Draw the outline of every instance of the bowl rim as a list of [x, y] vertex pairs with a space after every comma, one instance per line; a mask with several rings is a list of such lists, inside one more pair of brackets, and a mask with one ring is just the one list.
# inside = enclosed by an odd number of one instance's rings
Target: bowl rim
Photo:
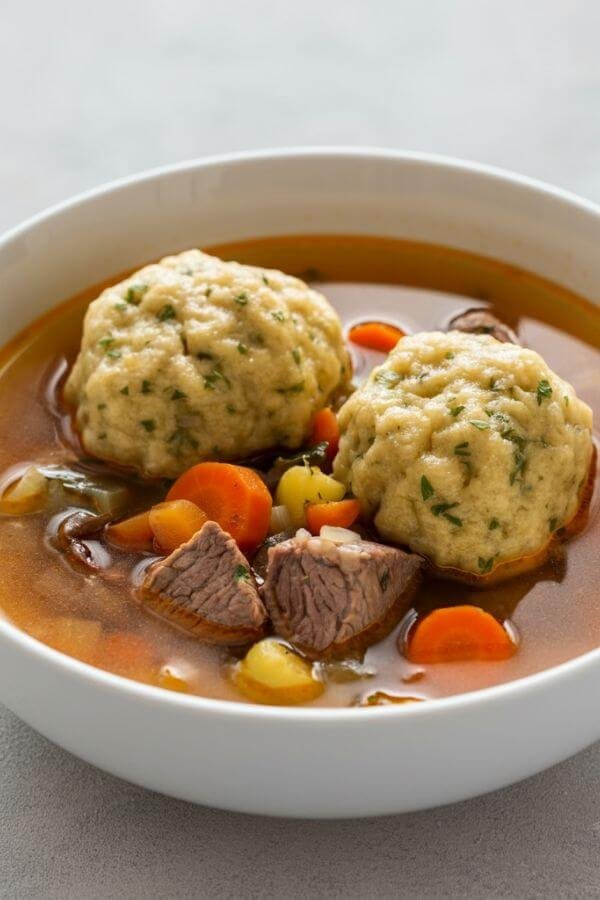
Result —
[[[0, 613], [0, 637], [17, 644], [25, 654], [37, 656], [45, 663], [98, 688], [166, 706], [199, 711], [225, 718], [245, 718], [287, 721], [293, 723], [359, 724], [377, 717], [410, 719], [433, 716], [506, 701], [552, 687], [566, 676], [575, 675], [600, 667], [600, 646], [556, 665], [510, 681], [469, 692], [429, 699], [424, 703], [366, 708], [338, 707], [272, 706], [185, 694], [146, 684], [98, 668], [54, 649], [23, 631]], [[337, 158], [405, 162], [471, 174], [519, 187], [531, 193], [540, 193], [600, 218], [600, 205], [549, 183], [495, 166], [435, 153], [391, 149], [374, 146], [317, 146], [312, 145], [242, 151], [208, 156], [156, 167], [116, 179], [77, 194], [29, 217], [0, 235], [0, 247], [67, 211], [119, 190], [178, 174], [216, 166], [232, 166], [250, 164], [265, 160]]]

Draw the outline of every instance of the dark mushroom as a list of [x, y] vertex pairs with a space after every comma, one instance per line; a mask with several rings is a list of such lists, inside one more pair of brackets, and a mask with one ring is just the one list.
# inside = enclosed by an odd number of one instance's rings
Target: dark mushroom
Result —
[[103, 567], [99, 563], [90, 547], [84, 540], [98, 534], [111, 520], [110, 514], [97, 515], [84, 510], [80, 510], [69, 515], [63, 519], [59, 526], [53, 541], [56, 547], [63, 552], [71, 565], [80, 570], [84, 570], [88, 574], [95, 574], [101, 571]]
[[450, 320], [447, 330], [456, 330], [476, 334], [488, 334], [502, 342], [507, 342], [519, 345], [518, 337], [512, 329], [485, 308], [475, 308], [467, 310]]

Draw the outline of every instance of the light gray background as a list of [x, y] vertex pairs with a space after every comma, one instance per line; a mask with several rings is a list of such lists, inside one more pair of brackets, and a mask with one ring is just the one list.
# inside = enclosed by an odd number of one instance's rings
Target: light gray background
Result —
[[[500, 165], [546, 179], [600, 201], [600, 4], [595, 0], [329, 0], [212, 0], [6, 2], [0, 0], [0, 228], [8, 227], [45, 206], [101, 182], [164, 163], [223, 151], [295, 144], [366, 144], [435, 151]], [[314, 823], [262, 819], [197, 808], [134, 788], [92, 769], [36, 735], [6, 710], [0, 710], [0, 896], [10, 898], [323, 897], [600, 897], [600, 745], [525, 783], [468, 803], [424, 813], [369, 821]], [[375, 777], [367, 758], [359, 779]]]

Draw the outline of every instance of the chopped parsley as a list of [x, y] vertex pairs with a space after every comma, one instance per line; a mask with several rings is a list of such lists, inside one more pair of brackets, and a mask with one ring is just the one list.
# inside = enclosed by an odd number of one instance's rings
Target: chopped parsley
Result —
[[269, 282], [267, 277], [263, 274], [262, 276], [262, 280], [265, 286], [269, 286]]
[[150, 380], [144, 379], [141, 384], [141, 393], [144, 394], [148, 394], [152, 393], [152, 388]]
[[288, 387], [284, 388], [276, 388], [276, 392], [283, 395], [301, 393], [304, 389], [305, 381], [300, 381]]
[[236, 568], [234, 574], [234, 580], [239, 583], [240, 581], [244, 582], [248, 582], [250, 579], [250, 574], [249, 570], [245, 565], [239, 564]]
[[152, 433], [156, 427], [156, 423], [154, 419], [146, 419], [139, 422], [148, 433]]
[[157, 314], [158, 321], [164, 322], [176, 318], [176, 312], [173, 306], [169, 304], [167, 304], [161, 308]]
[[462, 527], [463, 523], [461, 519], [448, 511], [458, 506], [458, 502], [454, 502], [452, 503], [444, 503], [436, 504], [431, 507], [431, 511], [435, 517], [441, 516], [458, 527]]
[[169, 436], [167, 443], [174, 445], [174, 452], [177, 454], [181, 454], [184, 443], [188, 443], [194, 450], [198, 449], [199, 445], [198, 441], [191, 435], [187, 429], [179, 427]]
[[569, 402], [569, 397], [566, 395], [564, 395], [563, 398], [565, 405], [568, 406], [570, 401]]
[[486, 430], [490, 428], [490, 424], [484, 420], [479, 420], [469, 420], [469, 424], [473, 425], [475, 427], [480, 430]]
[[201, 351], [196, 354], [196, 358], [200, 360], [211, 360], [214, 358], [212, 354], [208, 352]]
[[536, 391], [537, 403], [540, 407], [543, 400], [551, 397], [552, 393], [552, 389], [548, 381], [543, 379], [539, 381]]
[[497, 518], [493, 517], [489, 522], [488, 527], [489, 530], [495, 530], [500, 527], [500, 522]]
[[215, 366], [210, 373], [204, 376], [204, 387], [208, 390], [215, 390], [217, 383], [222, 382], [227, 388], [231, 387], [231, 383], [218, 366]]
[[478, 560], [478, 566], [482, 575], [490, 572], [492, 568], [494, 560], [494, 557], [486, 559], [479, 557]]
[[291, 352], [293, 358], [296, 363], [296, 364], [300, 365], [301, 361], [301, 354], [299, 349], [298, 348], [294, 348]]
[[425, 475], [422, 475], [420, 484], [421, 490], [422, 500], [426, 501], [432, 497], [435, 492], [433, 487]]
[[452, 407], [449, 411], [449, 412], [452, 417], [456, 417], [465, 409], [465, 405], [458, 405], [460, 406]]
[[248, 347], [244, 344], [242, 342], [238, 342], [237, 347], [238, 352], [243, 355], [248, 353]]
[[120, 350], [111, 348], [106, 351], [106, 355], [111, 358], [116, 359], [120, 358], [122, 354]]
[[510, 474], [509, 479], [511, 486], [523, 474], [526, 464], [526, 458], [524, 452], [526, 442], [525, 438], [518, 434], [512, 428], [500, 433], [503, 438], [512, 442], [515, 446], [513, 454], [514, 467]]
[[129, 386], [126, 386], [122, 388], [121, 387], [120, 392], [121, 394], [127, 396], [129, 395]]
[[451, 351], [449, 351], [445, 354], [445, 358], [449, 360], [453, 359], [455, 358], [455, 354]]
[[236, 408], [231, 404], [227, 404], [226, 406], [226, 410], [229, 415], [235, 415], [237, 412]]
[[124, 300], [128, 303], [134, 305], [139, 305], [144, 295], [147, 291], [149, 286], [144, 283], [138, 283], [129, 286], [125, 294]]
[[114, 342], [115, 340], [113, 336], [110, 335], [103, 338], [98, 341], [99, 346], [105, 349], [109, 348]]
[[402, 379], [401, 375], [392, 371], [380, 371], [374, 376], [374, 380], [378, 383], [383, 384], [391, 389], [397, 385]]
[[285, 313], [280, 310], [276, 310], [271, 312], [271, 316], [276, 320], [280, 322], [286, 321], [285, 320]]
[[98, 404], [97, 405], [97, 409], [100, 411], [106, 409], [107, 405], [106, 403], [100, 403]]
[[118, 302], [114, 304], [114, 308], [122, 312], [126, 310], [128, 305], [124, 302]]
[[237, 304], [241, 306], [246, 306], [248, 303], [248, 293], [244, 292], [239, 293], [234, 299]]
[[170, 399], [175, 400], [186, 399], [187, 395], [182, 391], [175, 387], [172, 391]]
[[458, 456], [470, 456], [469, 441], [465, 441], [455, 446], [454, 450], [454, 454]]
[[98, 439], [103, 440], [107, 438], [107, 433], [105, 432], [103, 432], [98, 434]]
[[558, 517], [554, 517], [549, 520], [549, 532], [553, 532], [558, 529], [557, 528], [558, 524]]

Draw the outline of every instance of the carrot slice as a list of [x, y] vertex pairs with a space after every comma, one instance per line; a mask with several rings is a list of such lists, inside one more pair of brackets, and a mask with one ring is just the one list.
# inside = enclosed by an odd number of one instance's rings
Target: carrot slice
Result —
[[308, 528], [313, 535], [318, 535], [322, 526], [329, 526], [347, 528], [354, 523], [360, 512], [360, 502], [354, 498], [345, 500], [310, 504], [306, 507], [305, 516]]
[[206, 513], [195, 504], [184, 499], [163, 502], [152, 507], [149, 514], [150, 525], [154, 535], [155, 545], [160, 549], [169, 553], [192, 538], [208, 519]]
[[337, 418], [335, 414], [331, 408], [325, 408], [316, 413], [313, 422], [311, 436], [311, 444], [316, 444], [325, 441], [328, 443], [327, 456], [332, 461], [338, 451], [340, 433]]
[[517, 647], [501, 624], [490, 614], [471, 604], [434, 610], [418, 623], [408, 641], [407, 656], [410, 661], [421, 664], [430, 663], [482, 660], [490, 661], [507, 659], [516, 652]]
[[153, 532], [150, 523], [149, 511], [145, 511], [116, 523], [107, 526], [105, 533], [108, 541], [123, 549], [135, 551], [152, 551]]
[[390, 352], [405, 333], [400, 329], [395, 326], [381, 322], [365, 322], [354, 326], [350, 329], [349, 336], [350, 341], [363, 347], [384, 353]]
[[262, 542], [268, 533], [272, 504], [272, 499], [268, 489], [257, 473], [250, 469], [226, 463], [204, 462], [194, 466], [181, 475], [170, 489], [166, 500], [187, 499], [201, 508], [209, 520], [215, 521], [234, 538], [243, 552], [252, 551]]

